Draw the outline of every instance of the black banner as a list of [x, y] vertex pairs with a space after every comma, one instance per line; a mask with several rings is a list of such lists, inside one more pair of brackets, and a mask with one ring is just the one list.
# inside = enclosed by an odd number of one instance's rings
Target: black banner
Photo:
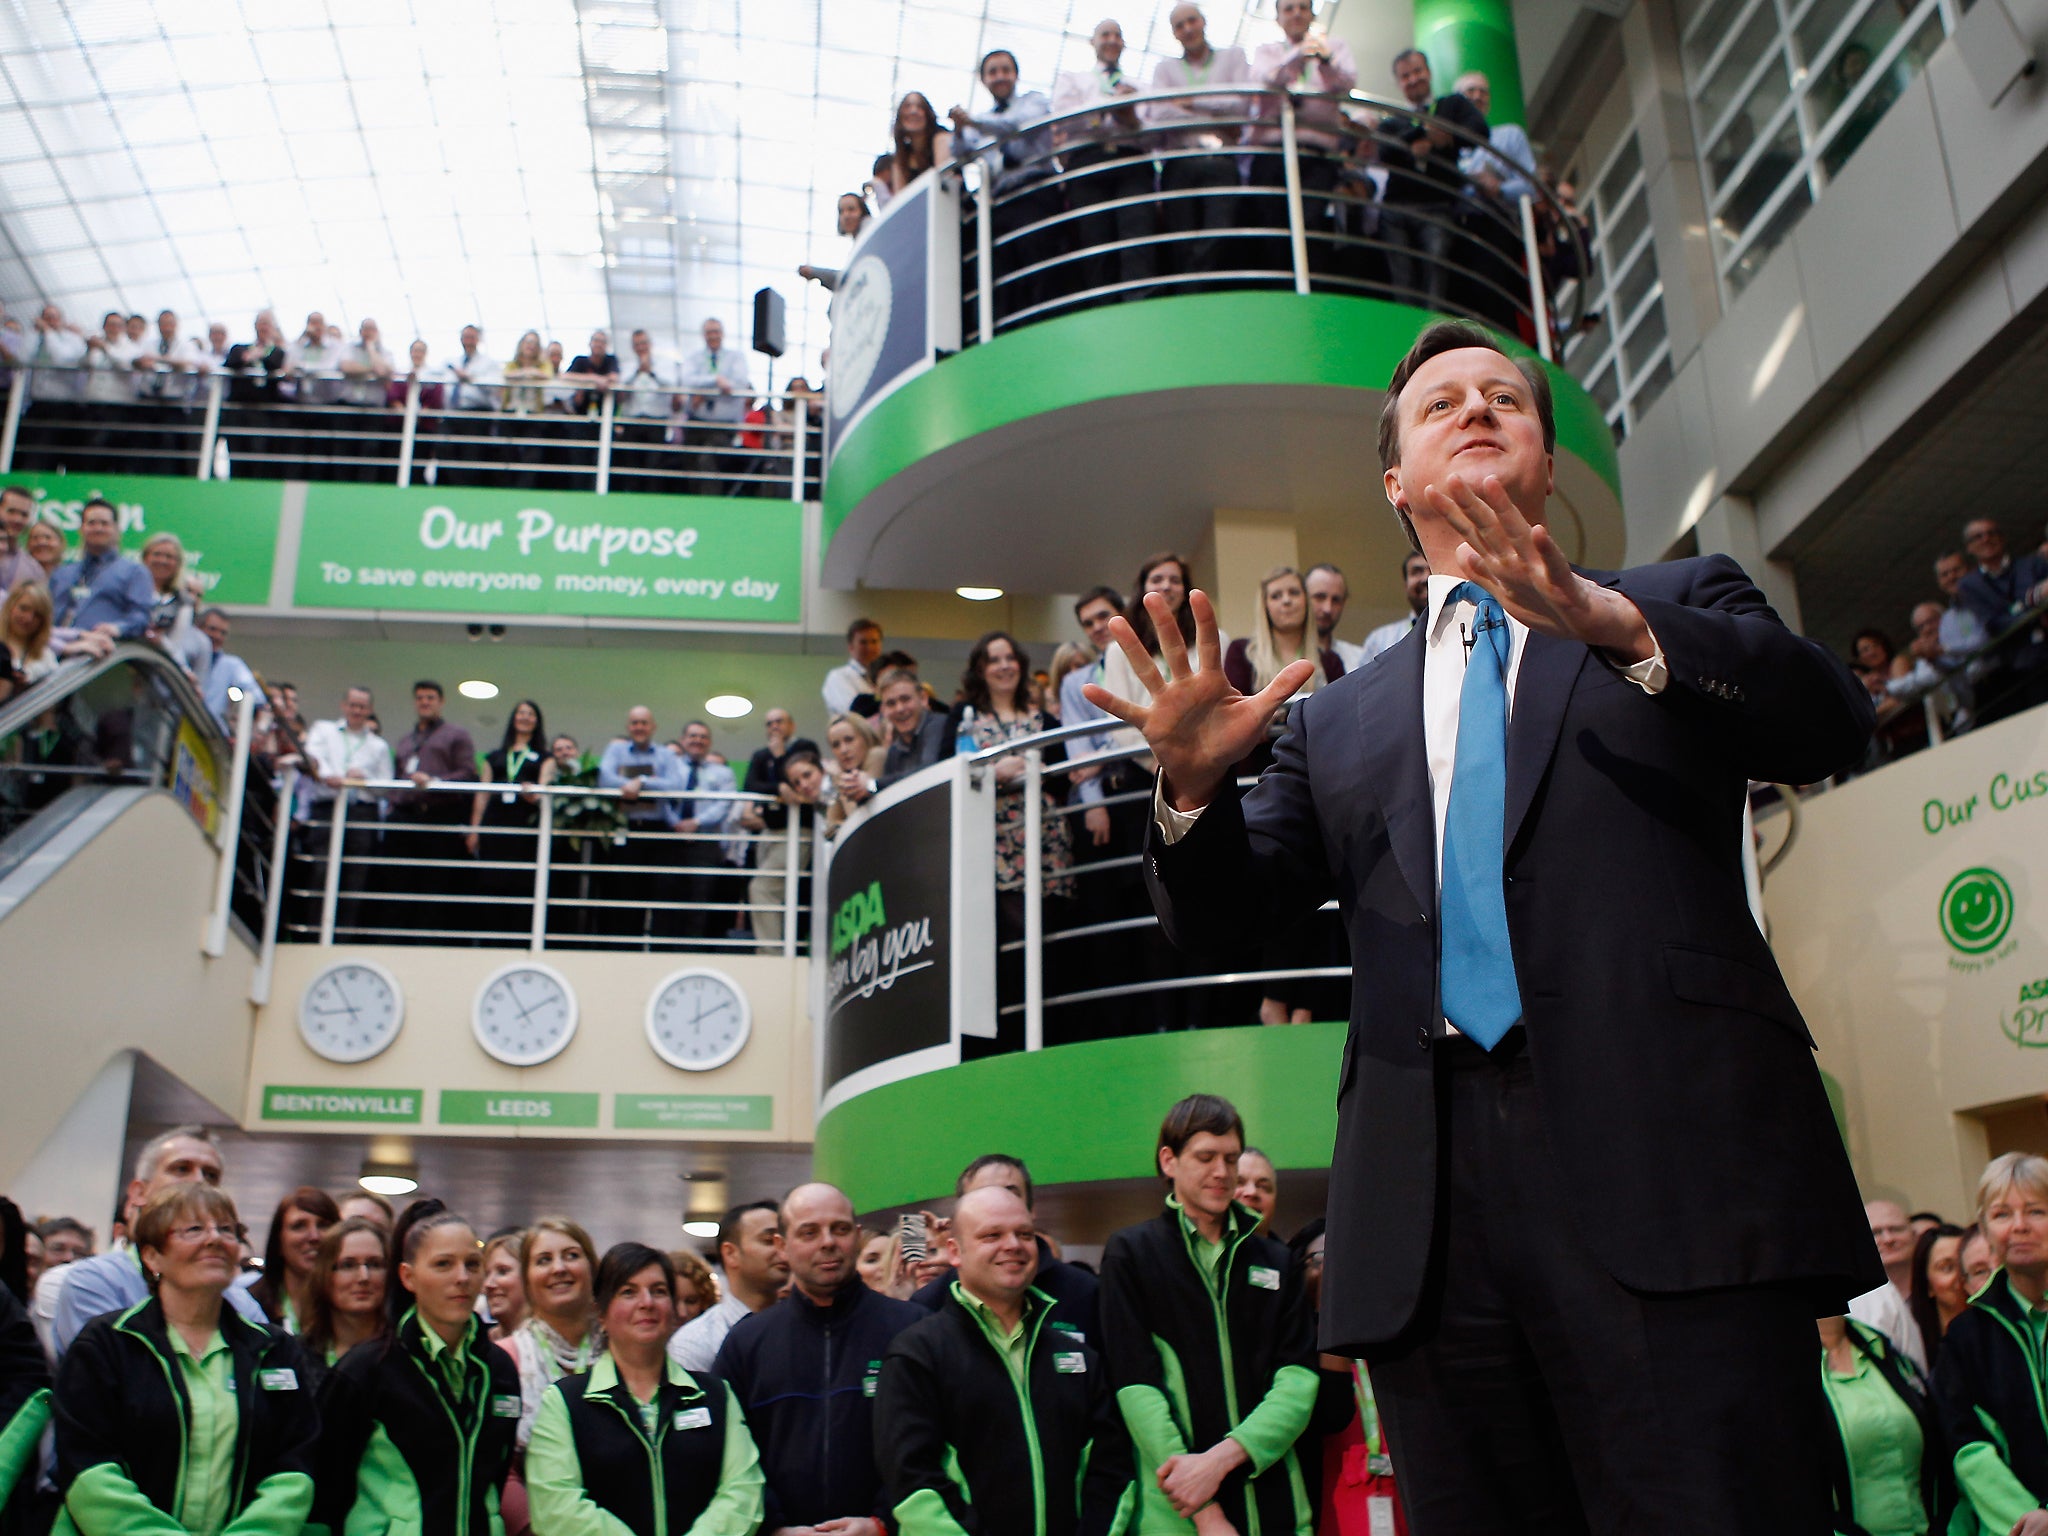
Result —
[[829, 867], [826, 914], [829, 937], [823, 1030], [823, 1094], [860, 1070], [951, 1041], [951, 908], [952, 784], [942, 776], [934, 784], [843, 832]]

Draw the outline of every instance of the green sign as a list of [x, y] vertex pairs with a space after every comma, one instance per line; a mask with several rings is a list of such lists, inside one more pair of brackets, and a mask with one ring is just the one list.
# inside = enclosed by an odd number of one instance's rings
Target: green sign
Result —
[[772, 1129], [773, 1099], [768, 1095], [655, 1095], [622, 1093], [615, 1096], [613, 1119], [616, 1130], [728, 1130], [767, 1131]]
[[313, 484], [307, 488], [293, 603], [308, 608], [796, 623], [801, 617], [802, 515], [799, 505], [783, 500], [429, 487], [395, 488]]
[[485, 1125], [503, 1127], [554, 1128], [594, 1128], [598, 1123], [599, 1097], [597, 1093], [445, 1090], [440, 1092], [439, 1123], [446, 1125]]
[[2014, 917], [2013, 893], [2005, 878], [1989, 868], [1980, 867], [1963, 870], [1948, 883], [1941, 896], [1938, 919], [1944, 939], [1954, 948], [1965, 955], [1978, 955], [1995, 948], [2008, 934]]
[[61, 528], [74, 547], [84, 503], [96, 495], [113, 503], [119, 516], [123, 551], [136, 556], [147, 537], [163, 532], [175, 533], [186, 548], [187, 570], [199, 578], [209, 602], [267, 606], [278, 534], [281, 485], [275, 482], [201, 481], [176, 477], [15, 474], [9, 482], [30, 487], [38, 497], [37, 515]]
[[261, 1117], [271, 1120], [419, 1123], [422, 1116], [422, 1091], [414, 1088], [374, 1088], [362, 1089], [315, 1086], [265, 1086]]

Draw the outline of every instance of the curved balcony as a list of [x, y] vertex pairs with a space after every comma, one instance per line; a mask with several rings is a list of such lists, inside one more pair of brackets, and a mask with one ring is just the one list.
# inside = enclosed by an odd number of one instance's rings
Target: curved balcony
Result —
[[[1454, 189], [1399, 164], [1407, 109], [1395, 103], [1254, 89], [1131, 96], [1127, 108], [1060, 113], [978, 157], [932, 171], [897, 197], [854, 246], [835, 298], [824, 511], [827, 586], [945, 587], [993, 583], [1028, 591], [1076, 590], [1101, 577], [1105, 556], [1197, 545], [1219, 507], [1352, 523], [1379, 500], [1375, 432], [1385, 379], [1433, 313], [1488, 323], [1511, 348], [1545, 357], [1573, 327], [1587, 258], [1576, 222], [1497, 151], [1445, 124], [1467, 170]], [[1559, 439], [1556, 520], [1574, 556], [1592, 563], [1620, 558], [1622, 536], [1613, 441], [1594, 401], [1553, 365]], [[1387, 514], [1368, 555], [1397, 560], [1403, 536]]]

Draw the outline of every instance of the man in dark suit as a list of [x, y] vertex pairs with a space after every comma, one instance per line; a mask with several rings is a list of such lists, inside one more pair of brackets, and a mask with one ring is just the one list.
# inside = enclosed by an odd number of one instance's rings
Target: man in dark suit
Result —
[[1224, 954], [1335, 897], [1347, 924], [1355, 975], [1331, 1182], [1321, 1347], [1368, 1360], [1415, 1536], [1588, 1532], [1715, 1536], [1827, 1530], [1812, 1320], [1882, 1278], [1801, 1018], [1747, 907], [1740, 855], [1747, 778], [1808, 783], [1859, 757], [1873, 725], [1867, 694], [1827, 651], [1788, 632], [1734, 563], [1716, 556], [1605, 574], [1574, 570], [1542, 525], [1555, 437], [1547, 380], [1474, 326], [1442, 321], [1427, 329], [1391, 379], [1379, 440], [1387, 495], [1434, 571], [1423, 622], [1374, 662], [1304, 700], [1261, 783], [1240, 797], [1229, 769], [1303, 680], [1299, 662], [1249, 698], [1222, 678], [1212, 605], [1193, 593], [1199, 666], [1163, 621], [1163, 672], [1118, 631], [1151, 704], [1089, 696], [1143, 731], [1161, 769], [1147, 870], [1164, 924], [1182, 947]]

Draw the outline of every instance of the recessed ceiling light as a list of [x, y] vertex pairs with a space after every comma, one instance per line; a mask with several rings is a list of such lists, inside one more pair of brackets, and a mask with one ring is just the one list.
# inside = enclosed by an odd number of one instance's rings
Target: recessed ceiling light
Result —
[[464, 680], [458, 684], [458, 693], [464, 697], [476, 700], [488, 700], [496, 697], [499, 692], [498, 686], [488, 681], [476, 679]]
[[683, 1222], [682, 1228], [686, 1235], [697, 1238], [712, 1238], [717, 1236], [721, 1226], [716, 1220], [691, 1219]]
[[715, 717], [723, 719], [735, 719], [743, 717], [750, 713], [754, 707], [752, 701], [744, 696], [733, 694], [721, 694], [708, 699], [705, 704], [706, 711]]
[[418, 1189], [417, 1166], [403, 1163], [366, 1160], [358, 1180], [359, 1186], [368, 1192], [389, 1197], [411, 1194]]
[[1004, 596], [1004, 590], [996, 587], [958, 586], [955, 594], [968, 601], [983, 602], [996, 600]]

